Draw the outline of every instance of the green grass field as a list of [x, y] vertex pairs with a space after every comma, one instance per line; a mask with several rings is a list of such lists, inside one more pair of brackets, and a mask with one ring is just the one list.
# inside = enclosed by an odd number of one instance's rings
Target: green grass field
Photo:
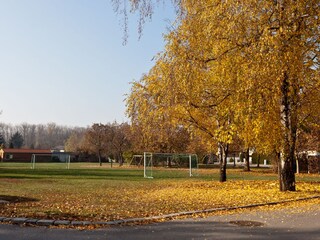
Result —
[[268, 169], [254, 169], [250, 172], [245, 172], [240, 169], [228, 169], [227, 174], [229, 180], [225, 183], [218, 183], [219, 175], [218, 169], [199, 169], [197, 176], [189, 178], [187, 169], [154, 169], [154, 179], [143, 179], [143, 168], [112, 166], [105, 164], [101, 167], [96, 163], [71, 163], [70, 169], [66, 169], [64, 164], [39, 164], [35, 169], [31, 169], [31, 164], [11, 163], [0, 163], [0, 199], [11, 201], [10, 203], [0, 205], [0, 215], [4, 216], [97, 221], [166, 214], [175, 212], [197, 210], [226, 206], [235, 206], [311, 196], [320, 195], [320, 175], [297, 174], [297, 191], [287, 193], [279, 192], [277, 176]]

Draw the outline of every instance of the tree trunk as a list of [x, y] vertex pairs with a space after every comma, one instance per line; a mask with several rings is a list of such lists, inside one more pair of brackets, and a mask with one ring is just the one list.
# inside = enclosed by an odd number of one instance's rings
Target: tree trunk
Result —
[[278, 152], [275, 150], [274, 149], [272, 160], [272, 168], [273, 172], [278, 174], [278, 180], [280, 180], [280, 167], [281, 169], [280, 164], [281, 166], [280, 161], [280, 154], [281, 156], [280, 152]]
[[123, 158], [122, 154], [123, 153], [119, 152], [119, 166], [123, 166], [124, 161]]
[[101, 155], [100, 151], [99, 149], [98, 154], [99, 165], [102, 166]]
[[285, 159], [281, 159], [281, 163], [280, 180], [280, 191], [294, 191], [296, 190], [295, 183], [295, 174], [293, 161], [289, 158]]
[[169, 169], [170, 167], [171, 169], [172, 165], [171, 157], [168, 156], [167, 159]]
[[250, 171], [250, 166], [249, 157], [250, 159], [249, 152], [249, 148], [247, 148], [245, 152], [245, 160], [244, 171]]
[[257, 163], [257, 168], [261, 167], [260, 166], [260, 155], [261, 157], [260, 153], [258, 156]]
[[284, 143], [281, 156], [279, 168], [280, 191], [296, 191], [295, 182], [295, 153], [296, 143], [297, 121], [297, 110], [296, 112], [297, 103], [296, 105], [299, 90], [295, 84], [290, 84], [288, 75], [285, 71], [284, 75], [281, 89], [282, 95], [282, 101], [281, 110], [282, 124], [284, 128]]
[[222, 182], [226, 182], [227, 178], [226, 172], [227, 162], [228, 149], [229, 145], [227, 144], [222, 143], [218, 143], [218, 155], [220, 159], [220, 177], [219, 181]]

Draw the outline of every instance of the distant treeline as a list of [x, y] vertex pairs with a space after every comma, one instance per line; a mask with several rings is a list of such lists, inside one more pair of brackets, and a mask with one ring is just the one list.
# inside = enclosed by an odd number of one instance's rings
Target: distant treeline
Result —
[[24, 123], [16, 125], [9, 124], [5, 123], [0, 123], [0, 143], [5, 147], [25, 148], [46, 149], [63, 148], [66, 141], [72, 133], [85, 131], [86, 128], [61, 126], [54, 123], [42, 124], [32, 124]]

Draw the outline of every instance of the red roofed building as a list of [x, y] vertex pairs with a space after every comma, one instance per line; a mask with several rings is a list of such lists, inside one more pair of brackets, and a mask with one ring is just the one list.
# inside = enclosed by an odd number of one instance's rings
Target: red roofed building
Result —
[[0, 149], [0, 157], [1, 161], [5, 161], [10, 162], [10, 161], [15, 162], [30, 162], [33, 154], [52, 154], [52, 151], [49, 149], [19, 149], [7, 148], [3, 148], [5, 149]]

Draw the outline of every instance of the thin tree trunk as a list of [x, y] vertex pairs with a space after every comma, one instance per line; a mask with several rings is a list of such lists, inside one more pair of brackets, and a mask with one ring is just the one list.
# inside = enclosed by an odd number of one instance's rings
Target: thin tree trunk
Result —
[[123, 162], [124, 162], [121, 151], [119, 154], [119, 166], [123, 166]]
[[226, 182], [227, 178], [226, 170], [227, 164], [227, 159], [228, 149], [229, 145], [228, 144], [220, 143], [218, 145], [218, 150], [220, 161], [220, 177], [219, 181], [222, 182]]
[[245, 160], [246, 162], [244, 167], [244, 171], [250, 171], [250, 167], [249, 156], [250, 158], [249, 153], [249, 148], [247, 148], [245, 152]]
[[102, 166], [101, 155], [100, 151], [99, 149], [98, 154], [99, 165]]

